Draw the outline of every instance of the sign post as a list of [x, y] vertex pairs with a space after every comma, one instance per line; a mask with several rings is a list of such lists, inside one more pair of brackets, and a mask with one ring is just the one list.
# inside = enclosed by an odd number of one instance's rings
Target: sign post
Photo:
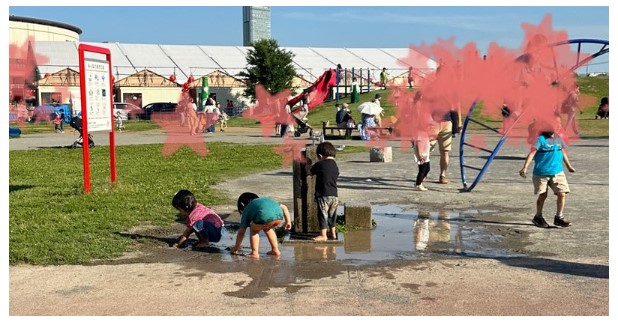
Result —
[[[83, 127], [82, 136], [83, 159], [84, 175], [84, 189], [86, 193], [90, 193], [89, 147], [89, 132], [102, 131], [109, 131], [110, 165], [110, 172], [111, 184], [115, 183], [116, 179], [115, 141], [113, 108], [111, 64], [111, 53], [109, 49], [84, 44], [80, 44], [78, 48], [79, 56], [81, 104], [82, 126]], [[86, 58], [85, 52], [101, 54], [105, 56], [105, 60], [90, 58]]]

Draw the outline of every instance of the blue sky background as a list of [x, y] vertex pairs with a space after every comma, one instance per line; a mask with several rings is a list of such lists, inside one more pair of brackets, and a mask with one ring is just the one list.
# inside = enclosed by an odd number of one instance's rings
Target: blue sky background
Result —
[[[486, 47], [491, 40], [508, 47], [518, 47], [523, 35], [521, 22], [538, 24], [546, 13], [552, 14], [554, 29], [566, 29], [571, 38], [590, 38], [609, 39], [609, 7], [478, 7], [453, 7], [449, 6], [431, 7], [320, 7], [300, 6], [290, 7], [272, 6], [272, 35], [281, 46], [318, 47], [406, 47], [411, 43], [417, 44], [423, 41], [431, 43], [438, 38], [446, 39], [454, 35], [459, 44], [474, 40], [480, 47]], [[206, 45], [242, 45], [242, 7], [28, 7], [10, 6], [8, 14], [45, 19], [67, 23], [82, 29], [81, 41], [114, 41], [128, 43], [195, 44]], [[203, 33], [205, 26], [209, 30]]]
[[[570, 38], [586, 38], [609, 39], [609, 6], [571, 6], [555, 7], [527, 6], [501, 6], [497, 7], [477, 6], [400, 7], [390, 6], [379, 7], [339, 6], [272, 6], [272, 37], [277, 40], [280, 46], [305, 47], [406, 47], [423, 43], [431, 44], [440, 38], [445, 39], [454, 37], [458, 46], [474, 41], [482, 54], [492, 40], [505, 47], [518, 49], [524, 37], [521, 23], [539, 24], [546, 13], [552, 15], [554, 30], [566, 30]], [[16, 6], [9, 6], [9, 14], [51, 20], [66, 23], [82, 29], [81, 41], [159, 44], [242, 45], [242, 6], [226, 7], [221, 6], [209, 7], [142, 7], [138, 6], [108, 7], [72, 7]], [[597, 68], [607, 71], [599, 62], [609, 60], [606, 56], [597, 60]]]

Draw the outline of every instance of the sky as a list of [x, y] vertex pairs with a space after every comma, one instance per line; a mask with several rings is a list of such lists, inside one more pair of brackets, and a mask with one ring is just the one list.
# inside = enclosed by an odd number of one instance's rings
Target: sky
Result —
[[[519, 48], [524, 36], [522, 23], [539, 24], [546, 14], [551, 14], [555, 30], [566, 30], [570, 38], [582, 38], [609, 39], [609, 6], [494, 6], [436, 6], [432, 7], [404, 6], [384, 6], [378, 7], [362, 6], [281, 6], [271, 5], [271, 34], [281, 47], [363, 47], [402, 48], [425, 43], [430, 44], [439, 39], [455, 38], [455, 45], [460, 46], [473, 41], [483, 53], [491, 41], [508, 48]], [[80, 41], [183, 45], [213, 45], [242, 46], [242, 4], [252, 4], [246, 1], [236, 6], [167, 6], [163, 7], [141, 6], [86, 6], [24, 6], [24, 2], [15, 2], [8, 7], [9, 14], [51, 20], [72, 25], [82, 30]]]

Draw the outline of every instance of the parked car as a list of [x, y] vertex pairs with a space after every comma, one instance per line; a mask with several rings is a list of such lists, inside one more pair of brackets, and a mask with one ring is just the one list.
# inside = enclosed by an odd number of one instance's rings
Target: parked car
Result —
[[139, 114], [143, 112], [142, 109], [135, 105], [130, 103], [115, 102], [114, 105], [113, 112], [114, 110], [114, 116], [119, 112], [120, 112], [121, 120], [125, 121], [131, 119], [137, 119]]
[[156, 102], [154, 103], [150, 103], [145, 106], [144, 106], [142, 114], [141, 113], [140, 118], [145, 119], [150, 119], [152, 113], [158, 112], [163, 113], [169, 113], [174, 112], [176, 111], [177, 103], [167, 102]]

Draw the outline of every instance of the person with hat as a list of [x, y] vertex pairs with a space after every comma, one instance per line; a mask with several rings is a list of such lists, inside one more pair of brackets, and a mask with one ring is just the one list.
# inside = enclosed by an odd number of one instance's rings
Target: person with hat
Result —
[[291, 223], [290, 214], [287, 206], [281, 204], [272, 198], [266, 197], [260, 198], [256, 193], [246, 192], [240, 195], [237, 202], [237, 206], [238, 210], [241, 215], [240, 229], [238, 231], [235, 244], [231, 249], [232, 255], [238, 255], [247, 228], [250, 228], [250, 241], [251, 253], [246, 257], [259, 258], [258, 250], [259, 248], [259, 232], [263, 231], [267, 238], [271, 246], [271, 250], [266, 255], [280, 256], [277, 238], [274, 228], [279, 226], [285, 220], [284, 230], [291, 230]]

